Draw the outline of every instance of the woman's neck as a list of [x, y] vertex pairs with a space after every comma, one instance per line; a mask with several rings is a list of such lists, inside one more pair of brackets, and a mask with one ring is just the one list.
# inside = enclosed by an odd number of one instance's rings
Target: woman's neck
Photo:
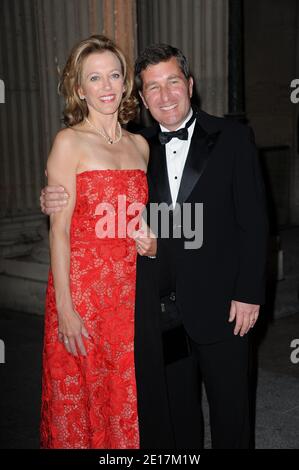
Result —
[[92, 125], [101, 130], [114, 140], [117, 136], [118, 132], [118, 113], [111, 114], [107, 115], [105, 115], [95, 112], [90, 112], [88, 116], [88, 119]]

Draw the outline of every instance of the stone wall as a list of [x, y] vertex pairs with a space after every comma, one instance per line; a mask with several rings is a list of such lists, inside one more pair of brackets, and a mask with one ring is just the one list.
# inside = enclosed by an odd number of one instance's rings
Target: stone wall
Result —
[[104, 33], [119, 41], [128, 56], [133, 59], [136, 47], [135, 37], [136, 33], [135, 0], [1, 0], [0, 23], [0, 64], [1, 94], [0, 114], [0, 306], [36, 313], [42, 313], [44, 308], [44, 296], [49, 262], [47, 224], [49, 219], [41, 214], [39, 206], [40, 189], [45, 183], [44, 171], [47, 157], [54, 136], [61, 127], [62, 102], [57, 91], [59, 76], [72, 46], [78, 41], [95, 33], [100, 34]]
[[245, 31], [245, 83], [246, 109], [249, 120], [254, 129], [258, 145], [263, 148], [267, 156], [264, 162], [266, 167], [275, 204], [279, 206], [278, 222], [283, 225], [294, 224], [299, 224], [299, 165], [298, 142], [298, 112], [299, 104], [293, 104], [290, 99], [291, 88], [290, 83], [295, 78], [299, 78], [299, 3], [295, 0], [244, 0]]

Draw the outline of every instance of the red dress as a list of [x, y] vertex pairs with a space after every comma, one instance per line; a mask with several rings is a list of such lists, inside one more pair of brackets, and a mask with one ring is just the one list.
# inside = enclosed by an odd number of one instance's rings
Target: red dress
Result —
[[[87, 357], [71, 355], [58, 340], [58, 322], [52, 275], [50, 271], [46, 300], [44, 349], [43, 354], [43, 376], [41, 430], [41, 448], [139, 448], [139, 436], [134, 359], [134, 315], [136, 268], [136, 249], [134, 240], [126, 235], [127, 224], [137, 219], [138, 207], [146, 204], [148, 198], [146, 175], [142, 170], [94, 170], [77, 174], [77, 199], [72, 219], [70, 240], [71, 250], [71, 264], [70, 271], [71, 291], [74, 307], [83, 320], [91, 339], [83, 339], [87, 350]], [[109, 225], [110, 236], [103, 239], [103, 233]], [[113, 237], [113, 224], [115, 233]]]

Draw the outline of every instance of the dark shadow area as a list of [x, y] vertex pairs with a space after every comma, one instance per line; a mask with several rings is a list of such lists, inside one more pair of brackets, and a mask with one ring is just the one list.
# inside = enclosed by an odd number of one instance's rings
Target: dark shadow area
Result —
[[259, 149], [259, 158], [265, 189], [269, 227], [268, 251], [266, 271], [266, 291], [265, 304], [261, 306], [259, 318], [256, 327], [252, 333], [250, 346], [251, 350], [249, 370], [250, 372], [250, 405], [251, 427], [252, 431], [251, 436], [251, 448], [255, 448], [256, 411], [256, 404], [258, 380], [259, 360], [259, 350], [261, 345], [266, 338], [269, 325], [273, 323], [274, 319], [274, 313], [278, 274], [278, 253], [280, 248], [279, 229], [278, 219], [273, 187], [265, 159], [264, 149]]
[[0, 414], [1, 418], [0, 441], [0, 449], [39, 449], [39, 430], [41, 395], [41, 376], [43, 331], [44, 317], [11, 311], [1, 310], [0, 315], [0, 324], [1, 338], [5, 344], [5, 364], [0, 364]]

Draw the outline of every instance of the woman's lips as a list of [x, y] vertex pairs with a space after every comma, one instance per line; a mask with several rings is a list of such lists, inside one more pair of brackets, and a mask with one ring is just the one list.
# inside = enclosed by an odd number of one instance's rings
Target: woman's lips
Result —
[[114, 101], [115, 99], [115, 95], [105, 95], [101, 97], [100, 96], [100, 100], [105, 103], [110, 103]]

